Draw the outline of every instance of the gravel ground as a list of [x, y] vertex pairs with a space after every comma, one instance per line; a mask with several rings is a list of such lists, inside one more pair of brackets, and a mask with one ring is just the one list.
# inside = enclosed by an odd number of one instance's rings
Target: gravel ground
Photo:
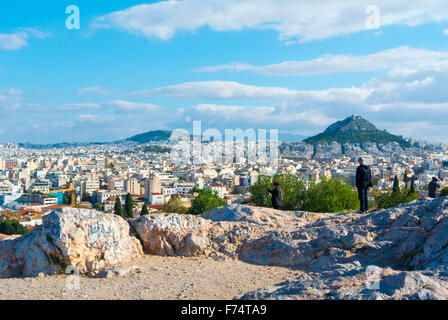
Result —
[[180, 299], [190, 300], [203, 299], [231, 299], [236, 296], [259, 288], [275, 284], [291, 278], [300, 273], [299, 271], [277, 267], [252, 265], [237, 260], [225, 261], [215, 261], [211, 259], [174, 257], [145, 256], [122, 267], [131, 271], [124, 275], [105, 278], [94, 278], [82, 275], [79, 279], [79, 289], [68, 289], [67, 282], [74, 284], [69, 276], [62, 275], [33, 278], [22, 278], [0, 279], [0, 300], [14, 299], [25, 300], [44, 299], [83, 299], [95, 300], [110, 299], [139, 300], [143, 299], [154, 300], [161, 299], [165, 300]]

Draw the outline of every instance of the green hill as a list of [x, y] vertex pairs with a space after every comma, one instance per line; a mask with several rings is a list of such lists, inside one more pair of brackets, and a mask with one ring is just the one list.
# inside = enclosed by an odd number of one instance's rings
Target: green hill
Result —
[[386, 144], [389, 142], [397, 142], [403, 147], [410, 147], [410, 143], [401, 136], [398, 136], [391, 134], [385, 130], [379, 130], [370, 122], [359, 116], [354, 115], [345, 119], [346, 120], [339, 121], [329, 126], [324, 132], [312, 137], [306, 139], [303, 141], [310, 144], [325, 143], [331, 143], [334, 141], [342, 144], [345, 143], [352, 143], [374, 142], [378, 144]]
[[170, 137], [172, 133], [172, 131], [164, 130], [158, 130], [154, 131], [151, 131], [136, 135], [125, 140], [127, 141], [131, 141], [143, 144], [146, 143], [150, 142], [165, 141], [169, 140]]

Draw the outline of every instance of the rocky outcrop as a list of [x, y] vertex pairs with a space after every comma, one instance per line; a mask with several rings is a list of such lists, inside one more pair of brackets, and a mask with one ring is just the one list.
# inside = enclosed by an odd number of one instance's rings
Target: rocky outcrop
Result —
[[105, 214], [90, 210], [63, 208], [55, 211], [43, 217], [43, 224], [29, 233], [22, 236], [9, 237], [0, 241], [0, 277], [23, 276], [36, 276], [40, 273], [53, 274], [62, 270], [67, 266], [77, 267], [81, 273], [96, 270], [138, 257], [143, 253], [141, 245], [137, 239], [129, 234], [130, 229], [128, 223], [120, 217], [110, 214]]
[[433, 268], [448, 262], [448, 199], [431, 200], [427, 199], [422, 199], [391, 209], [378, 211], [367, 215], [348, 213], [333, 215], [325, 215], [317, 219], [291, 229], [281, 228], [271, 231], [256, 239], [252, 239], [242, 244], [239, 250], [239, 258], [252, 263], [277, 265], [281, 266], [302, 268], [309, 271], [324, 270], [331, 264], [359, 261], [364, 265], [370, 264], [404, 270]]
[[283, 229], [288, 226], [301, 226], [308, 222], [320, 219], [323, 217], [328, 216], [328, 214], [324, 214], [304, 212], [288, 212], [259, 207], [248, 206], [242, 205], [235, 204], [216, 208], [202, 215], [203, 218], [217, 222], [221, 221], [242, 222], [246, 222], [264, 226], [276, 227], [280, 225]]
[[208, 256], [216, 258], [234, 257], [239, 244], [254, 237], [258, 230], [257, 226], [252, 226], [246, 223], [216, 222], [198, 216], [190, 215], [168, 214], [153, 214], [140, 217], [129, 221], [141, 241], [146, 252], [150, 254], [165, 256]]
[[[420, 199], [393, 209], [382, 210], [366, 215], [347, 213], [335, 215], [328, 215], [292, 230], [280, 229], [268, 232], [259, 238], [250, 240], [242, 244], [238, 251], [240, 259], [253, 263], [274, 265], [297, 268], [307, 271], [307, 277], [303, 277], [247, 294], [241, 298], [283, 299], [287, 298], [302, 299], [448, 299], [448, 221], [448, 198], [435, 199]], [[378, 288], [368, 289], [369, 270], [376, 267], [380, 270], [375, 279]]]

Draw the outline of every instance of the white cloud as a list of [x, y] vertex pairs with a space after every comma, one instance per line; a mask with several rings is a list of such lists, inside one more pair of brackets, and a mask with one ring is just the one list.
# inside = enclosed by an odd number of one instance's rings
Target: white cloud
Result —
[[359, 72], [379, 70], [392, 69], [391, 74], [408, 73], [412, 70], [418, 70], [443, 64], [448, 66], [448, 52], [440, 52], [411, 48], [406, 46], [395, 48], [361, 56], [335, 55], [325, 55], [316, 59], [299, 61], [286, 61], [281, 63], [262, 66], [255, 66], [247, 64], [232, 64], [216, 66], [207, 66], [196, 69], [195, 71], [202, 72], [212, 72], [223, 71], [241, 72], [246, 71], [264, 75], [281, 76], [299, 76], [319, 74], [327, 74], [339, 72]]
[[27, 42], [28, 34], [24, 32], [19, 32], [21, 33], [4, 34], [0, 34], [0, 49], [5, 50], [17, 50], [22, 48], [28, 44]]
[[101, 105], [106, 108], [111, 108], [116, 111], [123, 112], [148, 112], [157, 111], [162, 109], [162, 107], [153, 104], [143, 103], [138, 103], [121, 100], [113, 100], [115, 101], [111, 101], [101, 104]]
[[101, 123], [102, 122], [109, 122], [115, 119], [115, 117], [111, 116], [98, 115], [88, 114], [81, 114], [76, 118], [79, 120], [83, 122]]
[[370, 94], [371, 90], [366, 88], [333, 88], [325, 90], [294, 90], [282, 87], [270, 87], [247, 85], [232, 81], [202, 81], [198, 82], [188, 82], [180, 84], [136, 92], [135, 95], [158, 97], [169, 97], [179, 99], [216, 99], [220, 100], [241, 99], [245, 99], [264, 100], [268, 99], [285, 100], [316, 100], [329, 102], [330, 101], [339, 100], [357, 102], [355, 101], [363, 100]]
[[280, 87], [265, 87], [241, 84], [237, 82], [229, 81], [202, 81], [198, 82], [188, 82], [176, 85], [169, 86], [141, 91], [133, 93], [137, 95], [180, 98], [187, 98], [220, 99], [281, 99], [296, 98], [298, 93], [296, 90], [292, 90]]
[[[202, 27], [207, 27], [215, 31], [237, 31], [245, 29], [263, 29], [274, 30], [279, 33], [279, 38], [287, 43], [327, 38], [367, 30], [366, 21], [370, 15], [366, 13], [367, 7], [373, 4], [371, 0], [347, 0], [343, 1], [321, 0], [307, 1], [281, 0], [171, 0], [148, 4], [137, 5], [127, 9], [113, 12], [96, 18], [92, 24], [92, 28], [115, 28], [146, 37], [167, 40], [173, 37], [177, 33], [183, 31], [193, 31]], [[444, 0], [428, 0], [424, 2], [417, 2], [409, 0], [391, 0], [381, 2], [380, 9], [380, 26], [399, 25], [414, 26], [432, 22], [440, 23], [448, 20], [448, 3]]]
[[34, 28], [22, 28], [18, 32], [6, 34], [4, 33], [0, 33], [0, 50], [18, 50], [28, 45], [28, 40], [30, 36], [33, 36], [40, 39], [47, 38], [52, 34], [46, 33]]
[[89, 87], [81, 88], [77, 93], [78, 96], [82, 96], [86, 94], [90, 94], [105, 95], [109, 95], [111, 92], [107, 89], [97, 86], [93, 87]]

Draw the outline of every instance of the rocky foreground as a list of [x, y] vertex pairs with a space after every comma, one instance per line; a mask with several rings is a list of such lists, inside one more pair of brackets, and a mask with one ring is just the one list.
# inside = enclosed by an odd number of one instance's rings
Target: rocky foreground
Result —
[[253, 265], [285, 268], [292, 271], [291, 279], [274, 284], [266, 282], [267, 287], [236, 295], [241, 299], [448, 299], [448, 198], [435, 199], [421, 199], [399, 207], [363, 215], [351, 213], [334, 214], [299, 212], [284, 212], [271, 209], [234, 205], [215, 209], [201, 216], [169, 214], [154, 214], [126, 221], [119, 217], [90, 210], [65, 208], [57, 210], [44, 217], [43, 225], [22, 237], [10, 237], [0, 241], [0, 278], [29, 277], [38, 277], [63, 273], [69, 265], [80, 271], [85, 285], [97, 278], [121, 276], [125, 273], [119, 266], [155, 256], [174, 257], [196, 257], [205, 261], [238, 261]]

